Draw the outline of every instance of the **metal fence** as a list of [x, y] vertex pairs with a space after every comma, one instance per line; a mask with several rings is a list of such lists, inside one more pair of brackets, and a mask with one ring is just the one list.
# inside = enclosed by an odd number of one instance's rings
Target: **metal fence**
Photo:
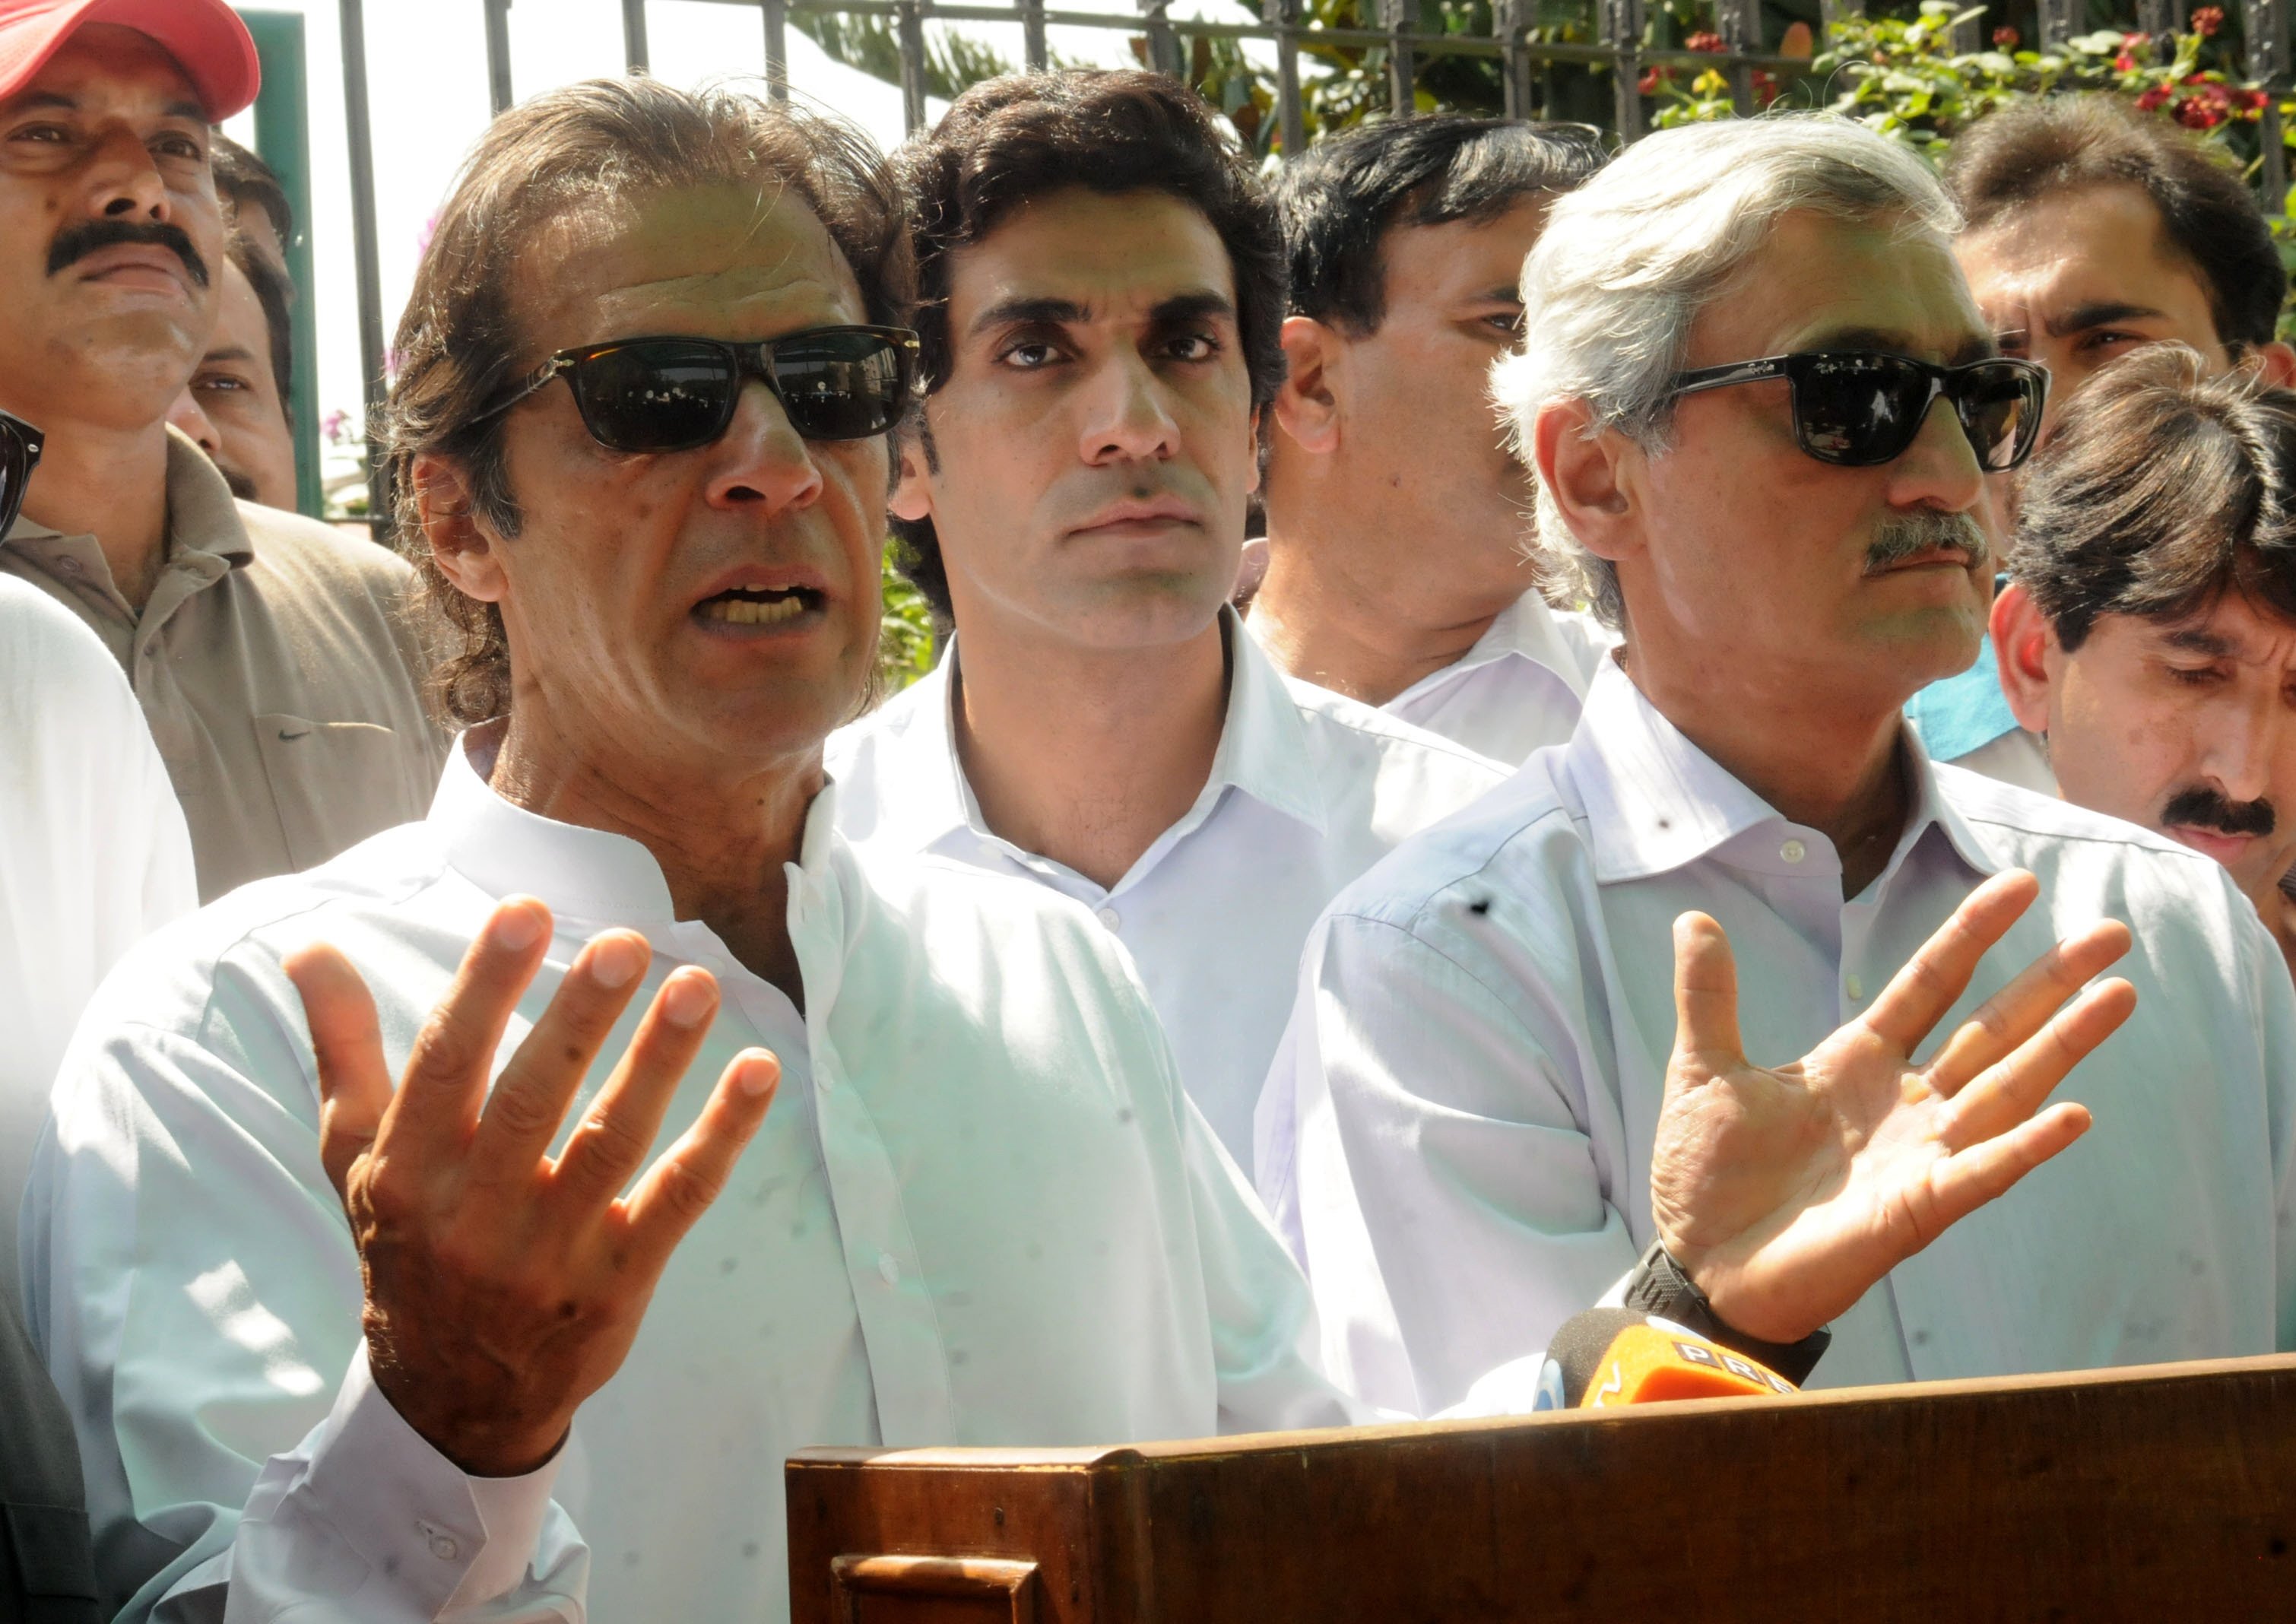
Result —
[[[886, 19], [898, 45], [906, 127], [913, 133], [927, 120], [927, 21], [1018, 25], [1029, 69], [1048, 65], [1048, 27], [1119, 30], [1142, 41], [1150, 67], [1179, 77], [1186, 37], [1265, 41], [1274, 53], [1277, 126], [1283, 152], [1298, 152], [1306, 144], [1300, 62], [1302, 42], [1385, 52], [1390, 106], [1409, 109], [1423, 60], [1451, 55], [1497, 60], [1508, 117], [1548, 116], [1541, 68], [1570, 63], [1612, 73], [1614, 128], [1628, 142], [1645, 131], [1640, 75], [1650, 65], [1712, 68], [1726, 75], [1739, 112], [1754, 111], [1756, 71], [1795, 77], [1808, 63], [1764, 49], [1761, 0], [1713, 0], [1722, 53], [1644, 46], [1645, 0], [1592, 0], [1596, 44], [1535, 39], [1535, 0], [1492, 0], [1493, 29], [1488, 36], [1422, 31], [1418, 0], [1365, 0], [1382, 26], [1338, 28], [1304, 22], [1300, 0], [1259, 0], [1263, 15], [1256, 22], [1170, 18], [1168, 0], [1136, 0], [1133, 15], [1050, 9], [1039, 0], [996, 4], [922, 0], [715, 0], [758, 12], [771, 94], [787, 99], [787, 29], [793, 12]], [[370, 422], [386, 386], [370, 98], [365, 62], [365, 0], [339, 0], [365, 400]], [[2241, 0], [2251, 76], [2274, 91], [2263, 113], [2261, 191], [2276, 214], [2287, 189], [2279, 100], [2288, 86], [2291, 65], [2289, 0]], [[508, 21], [512, 0], [473, 0], [483, 8], [490, 100], [498, 113], [515, 98]], [[2036, 0], [2040, 48], [2046, 51], [2086, 31], [2087, 0]], [[633, 73], [648, 69], [646, 0], [619, 0], [626, 64]], [[2185, 31], [2191, 0], [2136, 0], [2136, 29], [2152, 36]], [[380, 531], [390, 512], [381, 469], [370, 457], [370, 511]], [[1824, 23], [1866, 12], [1866, 0], [1821, 0]], [[1956, 33], [1956, 51], [1981, 50], [1980, 23], [1972, 19]]]

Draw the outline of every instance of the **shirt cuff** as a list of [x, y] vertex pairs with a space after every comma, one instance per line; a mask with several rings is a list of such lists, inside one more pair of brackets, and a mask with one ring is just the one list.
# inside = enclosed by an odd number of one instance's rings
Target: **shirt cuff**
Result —
[[455, 1466], [409, 1425], [374, 1384], [363, 1341], [345, 1374], [332, 1412], [299, 1450], [302, 1466], [282, 1499], [328, 1528], [365, 1562], [370, 1574], [385, 1574], [430, 1616], [492, 1601], [519, 1588], [534, 1558], [564, 1448], [532, 1472], [512, 1478], [474, 1478]]

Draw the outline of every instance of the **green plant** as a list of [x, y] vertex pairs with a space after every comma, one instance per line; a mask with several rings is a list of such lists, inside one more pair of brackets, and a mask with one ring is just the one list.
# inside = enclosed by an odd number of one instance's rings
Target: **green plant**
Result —
[[880, 691], [888, 697], [931, 671], [938, 653], [929, 606], [921, 594], [899, 573], [896, 562], [898, 543], [890, 537], [885, 544], [881, 562], [882, 617], [878, 666]]

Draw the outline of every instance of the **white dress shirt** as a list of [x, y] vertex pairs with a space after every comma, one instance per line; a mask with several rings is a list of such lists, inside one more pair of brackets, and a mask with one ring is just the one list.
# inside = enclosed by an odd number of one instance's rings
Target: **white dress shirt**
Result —
[[111, 965], [144, 934], [196, 906], [195, 880], [185, 821], [135, 696], [111, 655], [77, 618], [32, 586], [0, 575], [0, 1292], [17, 1295], [15, 1230], [19, 1203], [59, 1063], [80, 1011]]
[[[833, 790], [816, 800], [788, 882], [805, 1014], [697, 922], [678, 921], [655, 859], [632, 840], [540, 818], [495, 795], [458, 748], [427, 820], [378, 835], [317, 870], [248, 886], [144, 944], [104, 985], [72, 1043], [28, 1209], [29, 1317], [79, 1430], [107, 1608], [129, 1620], [579, 1620], [612, 1621], [780, 1620], [787, 1615], [783, 1458], [809, 1445], [1076, 1445], [1345, 1423], [1356, 1409], [1317, 1373], [1306, 1284], [1179, 1090], [1154, 1014], [1106, 931], [1071, 903], [954, 863], [857, 856], [833, 831]], [[316, 1087], [306, 1023], [281, 956], [311, 939], [338, 944], [373, 987], [394, 1073], [494, 902], [521, 891], [547, 903], [559, 931], [501, 1058], [538, 1016], [583, 940], [611, 924], [643, 931], [656, 956], [606, 1055], [620, 1053], [652, 992], [679, 964], [705, 965], [724, 988], [723, 1010], [667, 1115], [660, 1144], [685, 1130], [735, 1052], [763, 1044], [782, 1058], [780, 1095], [724, 1193], [674, 1255], [620, 1372], [583, 1406], [568, 1448], [527, 1479], [469, 1480], [411, 1431], [371, 1384], [361, 1349], [359, 1260], [318, 1156]], [[602, 1063], [568, 1114], [576, 1121], [609, 1067]]]
[[2131, 825], [1929, 762], [1908, 734], [1915, 810], [1882, 874], [1849, 903], [1826, 837], [1787, 821], [1685, 740], [1611, 663], [1595, 679], [1578, 731], [1473, 809], [1401, 849], [1336, 901], [1307, 945], [1297, 1009], [1262, 1107], [1262, 1188], [1306, 1257], [1324, 1330], [1327, 1369], [1373, 1401], [1423, 1411], [1464, 1392], [1493, 1349], [1533, 1348], [1620, 1277], [1652, 1237], [1648, 1169], [1673, 1033], [1671, 922], [1692, 907], [1717, 917], [1735, 949], [1746, 1053], [1761, 1065], [1791, 1062], [1860, 1012], [1984, 875], [2022, 866], [2040, 878], [2042, 897], [1992, 951], [1926, 1050], [2055, 940], [2110, 915], [2133, 927], [2134, 948], [2116, 968], [2140, 993], [2136, 1013], [2061, 1088], [2095, 1114], [2082, 1140], [1893, 1271], [1843, 1317], [1816, 1379], [1828, 1384], [1998, 1374], [2264, 1353], [2296, 1347], [2296, 1246], [2290, 1183], [2296, 1105], [2296, 997], [2275, 946], [2219, 865]]
[[954, 642], [935, 672], [829, 742], [829, 767], [838, 783], [840, 830], [858, 845], [947, 857], [993, 872], [1023, 877], [1086, 905], [1129, 952], [1169, 1038], [1185, 1086], [1231, 1155], [1249, 1171], [1254, 1109], [1291, 1005], [1300, 944], [1330, 899], [1398, 843], [1505, 781], [1506, 768], [1322, 688], [1283, 676], [1231, 612], [1223, 611], [1233, 666], [1225, 727], [1207, 780], [1193, 805], [1110, 889], [999, 837], [988, 829], [956, 757], [951, 710], [960, 647]]
[[1462, 659], [1423, 678], [1381, 708], [1387, 713], [1513, 767], [1536, 750], [1570, 739], [1592, 676], [1620, 636], [1587, 612], [1554, 611], [1535, 588], [1505, 610]]

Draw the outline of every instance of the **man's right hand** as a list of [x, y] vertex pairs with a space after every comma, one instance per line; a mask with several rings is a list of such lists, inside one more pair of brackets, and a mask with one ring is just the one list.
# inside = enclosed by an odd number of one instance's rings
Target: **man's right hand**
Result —
[[562, 1441], [578, 1406], [620, 1366], [670, 1252], [719, 1193], [775, 1096], [780, 1064], [768, 1051], [746, 1049], [729, 1063], [693, 1128], [657, 1160], [626, 1199], [618, 1194], [639, 1169], [718, 1010], [718, 986], [704, 970], [681, 966], [664, 981], [620, 1062], [557, 1159], [546, 1154], [583, 1078], [644, 976], [652, 950], [636, 931], [608, 931], [585, 947], [489, 1094], [491, 1063], [520, 999], [539, 968], [553, 934], [549, 912], [534, 898], [512, 898], [498, 905], [414, 1046], [404, 1079], [395, 1089], [383, 1057], [374, 1002], [358, 973], [335, 948], [320, 944], [290, 955], [283, 967], [301, 994], [314, 1041], [322, 1100], [321, 1157], [348, 1212], [365, 1280], [365, 1334], [375, 1384], [408, 1423], [463, 1471], [480, 1476], [521, 1476], [546, 1462]]

